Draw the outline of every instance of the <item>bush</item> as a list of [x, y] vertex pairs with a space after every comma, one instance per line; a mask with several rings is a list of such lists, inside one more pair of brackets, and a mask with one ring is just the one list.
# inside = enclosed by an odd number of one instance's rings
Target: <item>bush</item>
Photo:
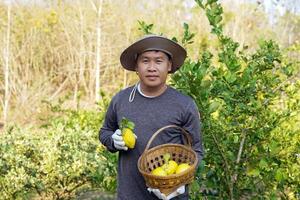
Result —
[[105, 191], [114, 191], [116, 187], [116, 155], [109, 154], [98, 140], [98, 131], [103, 119], [103, 113], [98, 111], [70, 110], [63, 110], [56, 106], [56, 111], [60, 115], [52, 119], [38, 131], [20, 129], [17, 127], [12, 127], [7, 132], [1, 135], [0, 152], [0, 196], [5, 199], [25, 199], [34, 196], [43, 199], [69, 199], [78, 191], [90, 188], [100, 188]]

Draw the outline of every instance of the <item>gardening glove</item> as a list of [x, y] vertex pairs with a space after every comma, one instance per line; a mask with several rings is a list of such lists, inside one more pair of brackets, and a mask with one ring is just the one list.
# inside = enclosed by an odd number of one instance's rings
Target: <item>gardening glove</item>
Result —
[[[115, 148], [119, 150], [123, 150], [127, 151], [128, 149], [128, 147], [126, 146], [122, 136], [121, 130], [119, 129], [117, 129], [112, 136], [113, 141], [114, 145]], [[134, 133], [134, 136], [137, 140], [137, 137]]]
[[119, 129], [117, 129], [112, 136], [113, 142], [114, 143], [114, 147], [119, 150], [123, 150], [127, 151], [128, 149], [128, 147], [126, 146], [122, 136], [121, 130]]
[[182, 186], [178, 188], [173, 192], [167, 196], [165, 194], [161, 193], [159, 189], [148, 188], [147, 190], [151, 193], [152, 192], [160, 199], [165, 200], [169, 200], [175, 197], [184, 193], [185, 191], [185, 185]]

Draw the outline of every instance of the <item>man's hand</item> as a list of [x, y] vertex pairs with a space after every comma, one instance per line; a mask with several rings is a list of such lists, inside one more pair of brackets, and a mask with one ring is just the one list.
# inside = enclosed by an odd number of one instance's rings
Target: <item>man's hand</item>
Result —
[[123, 150], [127, 151], [128, 149], [128, 147], [126, 146], [122, 136], [121, 130], [119, 129], [117, 129], [112, 136], [113, 142], [114, 143], [114, 147], [119, 150]]
[[[115, 148], [119, 150], [123, 150], [127, 151], [128, 149], [128, 147], [126, 146], [122, 136], [121, 130], [119, 129], [117, 129], [112, 136], [113, 141], [114, 145]], [[134, 136], [137, 140], [137, 137], [134, 133]]]
[[185, 185], [182, 186], [178, 188], [173, 192], [167, 196], [165, 194], [161, 193], [159, 189], [148, 188], [148, 190], [151, 194], [152, 191], [159, 199], [165, 200], [169, 200], [175, 197], [184, 193], [185, 191]]

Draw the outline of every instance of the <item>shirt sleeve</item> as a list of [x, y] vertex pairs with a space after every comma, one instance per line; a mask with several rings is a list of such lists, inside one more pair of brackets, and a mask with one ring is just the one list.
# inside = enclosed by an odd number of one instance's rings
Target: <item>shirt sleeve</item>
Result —
[[114, 132], [118, 129], [118, 125], [117, 118], [115, 110], [115, 99], [114, 97], [111, 101], [105, 116], [104, 122], [99, 132], [99, 139], [102, 144], [111, 152], [117, 152], [117, 150], [114, 146], [112, 136]]
[[187, 108], [184, 119], [184, 123], [182, 127], [190, 133], [192, 137], [192, 146], [193, 150], [197, 153], [198, 159], [198, 165], [196, 166], [199, 166], [199, 164], [203, 158], [204, 156], [204, 151], [202, 141], [202, 136], [200, 128], [200, 115], [197, 107], [194, 101], [192, 101], [192, 102]]

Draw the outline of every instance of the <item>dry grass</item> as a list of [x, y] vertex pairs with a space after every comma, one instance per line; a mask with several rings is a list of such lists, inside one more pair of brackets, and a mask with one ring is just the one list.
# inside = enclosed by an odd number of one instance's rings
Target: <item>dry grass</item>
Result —
[[[43, 99], [54, 103], [62, 98], [66, 99], [64, 105], [68, 107], [94, 108], [95, 104], [95, 88], [97, 76], [100, 78], [99, 89], [110, 96], [120, 89], [136, 82], [137, 78], [135, 74], [126, 72], [120, 67], [119, 56], [122, 50], [134, 40], [143, 34], [138, 29], [137, 19], [155, 24], [154, 32], [159, 33], [163, 32], [166, 36], [180, 36], [182, 32], [182, 22], [188, 22], [192, 31], [197, 33], [194, 43], [188, 49], [189, 57], [197, 58], [203, 49], [208, 48], [213, 49], [218, 45], [213, 37], [209, 34], [210, 30], [207, 20], [200, 9], [187, 7], [180, 0], [164, 1], [158, 1], [156, 5], [147, 1], [127, 0], [118, 0], [114, 1], [104, 0], [100, 6], [99, 1], [91, 0], [85, 1], [77, 0], [70, 4], [66, 2], [52, 3], [46, 6], [12, 4], [9, 49], [10, 54], [9, 61], [9, 83], [7, 92], [4, 80], [5, 70], [0, 70], [0, 86], [1, 102], [0, 110], [3, 114], [5, 90], [9, 96], [8, 118], [4, 119], [1, 115], [0, 120], [10, 123], [37, 123], [40, 115], [46, 115], [47, 111], [42, 104]], [[255, 40], [263, 34], [271, 31], [267, 21], [262, 17], [264, 13], [254, 10], [253, 6], [244, 7], [230, 6], [232, 2], [224, 5], [227, 12], [225, 19], [228, 24], [226, 32], [244, 45], [252, 45]], [[7, 6], [0, 3], [0, 49], [5, 49], [8, 24], [7, 17]], [[100, 49], [97, 55], [97, 26], [100, 22], [101, 34]], [[284, 35], [278, 36], [283, 45], [290, 38]], [[0, 65], [4, 66], [6, 56], [1, 52]], [[100, 73], [96, 75], [97, 56], [100, 61]], [[102, 6], [102, 15], [97, 17], [97, 9]], [[296, 30], [293, 38], [297, 39]], [[264, 30], [259, 30], [259, 27], [264, 27]], [[268, 37], [275, 36], [270, 33]]]

